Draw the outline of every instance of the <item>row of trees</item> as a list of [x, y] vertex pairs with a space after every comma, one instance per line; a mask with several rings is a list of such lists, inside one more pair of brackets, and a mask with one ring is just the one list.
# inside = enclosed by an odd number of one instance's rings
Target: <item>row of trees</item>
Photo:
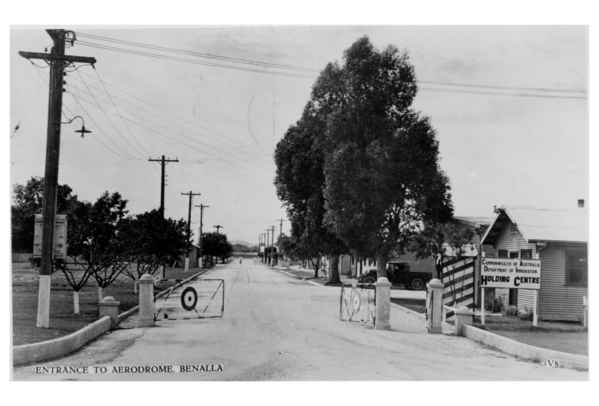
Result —
[[454, 220], [449, 181], [439, 164], [439, 145], [429, 119], [412, 107], [417, 91], [415, 73], [407, 55], [391, 45], [379, 52], [366, 37], [359, 39], [345, 51], [343, 64], [329, 63], [319, 76], [312, 89], [311, 96], [299, 120], [289, 128], [275, 149], [276, 176], [275, 183], [278, 196], [284, 202], [291, 224], [291, 234], [281, 245], [283, 252], [290, 257], [312, 260], [316, 277], [321, 256], [330, 256], [329, 282], [339, 282], [337, 255], [348, 252], [356, 257], [377, 259], [377, 275], [386, 277], [386, 262], [392, 256], [414, 249], [420, 257], [433, 255], [441, 261], [443, 244], [449, 242], [457, 245], [470, 239], [467, 230], [457, 227]]
[[225, 234], [213, 232], [211, 233], [203, 233], [201, 240], [202, 254], [206, 257], [212, 258], [216, 258], [220, 259], [222, 263], [225, 263], [226, 261], [231, 255], [233, 251], [233, 246], [229, 243]]
[[[165, 219], [157, 209], [136, 215], [128, 215], [127, 202], [119, 193], [104, 192], [94, 203], [80, 201], [68, 185], [60, 185], [58, 189], [58, 211], [68, 215], [68, 237], [67, 260], [56, 262], [56, 269], [63, 272], [74, 293], [74, 311], [78, 313], [78, 293], [91, 277], [97, 281], [99, 299], [103, 298], [103, 289], [111, 284], [122, 274], [132, 278], [135, 290], [139, 279], [145, 272], [154, 275], [161, 267], [172, 265], [187, 249], [186, 222], [182, 220]], [[33, 245], [34, 215], [42, 209], [43, 178], [32, 178], [24, 185], [16, 185], [14, 189], [14, 200], [12, 208], [12, 236], [13, 252], [32, 252]]]

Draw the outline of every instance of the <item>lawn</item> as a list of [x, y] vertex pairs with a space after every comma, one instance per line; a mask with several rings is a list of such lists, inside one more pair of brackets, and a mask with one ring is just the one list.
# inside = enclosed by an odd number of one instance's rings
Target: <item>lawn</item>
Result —
[[[13, 345], [27, 344], [50, 339], [66, 335], [83, 327], [98, 318], [98, 297], [96, 281], [90, 278], [86, 286], [80, 292], [80, 315], [73, 315], [73, 305], [72, 290], [61, 272], [57, 272], [52, 275], [50, 314], [50, 328], [39, 328], [35, 327], [37, 306], [37, 279], [38, 271], [28, 264], [14, 263], [12, 269], [12, 291]], [[112, 285], [104, 289], [104, 296], [112, 296], [120, 302], [120, 313], [136, 305], [138, 300], [133, 288], [133, 280], [122, 274]], [[193, 269], [187, 273], [180, 269], [169, 269], [166, 272], [167, 281], [158, 283], [158, 289], [166, 289], [181, 280], [196, 273], [200, 269]]]
[[528, 344], [536, 346], [570, 353], [588, 355], [588, 330], [578, 323], [558, 322], [551, 322], [539, 321], [538, 326], [534, 327], [531, 321], [521, 320], [516, 317], [500, 316], [502, 317], [488, 317], [484, 326], [479, 323], [475, 324], [475, 326], [512, 339]]

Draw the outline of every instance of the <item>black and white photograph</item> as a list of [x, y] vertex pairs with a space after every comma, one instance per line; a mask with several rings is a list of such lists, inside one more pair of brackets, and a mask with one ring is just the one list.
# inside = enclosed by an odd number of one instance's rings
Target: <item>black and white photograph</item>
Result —
[[23, 381], [589, 381], [589, 26], [581, 25], [224, 24], [220, 25], [16, 24], [9, 27], [10, 221], [10, 312], [10, 380]]

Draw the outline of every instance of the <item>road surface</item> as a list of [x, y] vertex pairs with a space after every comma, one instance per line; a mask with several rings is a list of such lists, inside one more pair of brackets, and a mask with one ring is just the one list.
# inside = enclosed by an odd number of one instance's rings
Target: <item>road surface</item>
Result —
[[[225, 309], [223, 317], [214, 319], [162, 320], [153, 328], [132, 328], [133, 322], [125, 323], [123, 328], [113, 331], [74, 354], [59, 360], [14, 369], [14, 379], [175, 380], [455, 380], [572, 380], [589, 379], [586, 372], [548, 367], [535, 363], [522, 361], [487, 348], [461, 337], [425, 334], [420, 320], [392, 306], [392, 331], [378, 331], [356, 324], [343, 322], [338, 319], [339, 288], [319, 286], [293, 278], [283, 272], [269, 268], [253, 260], [245, 259], [241, 265], [236, 261], [207, 272], [202, 278], [225, 278]], [[70, 367], [68, 373], [57, 372], [56, 367]], [[93, 366], [107, 368], [105, 373]]]

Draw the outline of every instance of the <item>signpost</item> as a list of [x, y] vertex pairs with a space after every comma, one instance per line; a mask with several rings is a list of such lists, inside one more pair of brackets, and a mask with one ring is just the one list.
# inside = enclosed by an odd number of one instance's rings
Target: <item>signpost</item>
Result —
[[[538, 291], [540, 289], [541, 271], [541, 261], [537, 259], [517, 259], [495, 258], [487, 258], [483, 257], [481, 265], [481, 323], [485, 325], [484, 303], [485, 305], [485, 288], [498, 288], [525, 289]], [[537, 307], [536, 292], [533, 310], [533, 325], [537, 326]]]

